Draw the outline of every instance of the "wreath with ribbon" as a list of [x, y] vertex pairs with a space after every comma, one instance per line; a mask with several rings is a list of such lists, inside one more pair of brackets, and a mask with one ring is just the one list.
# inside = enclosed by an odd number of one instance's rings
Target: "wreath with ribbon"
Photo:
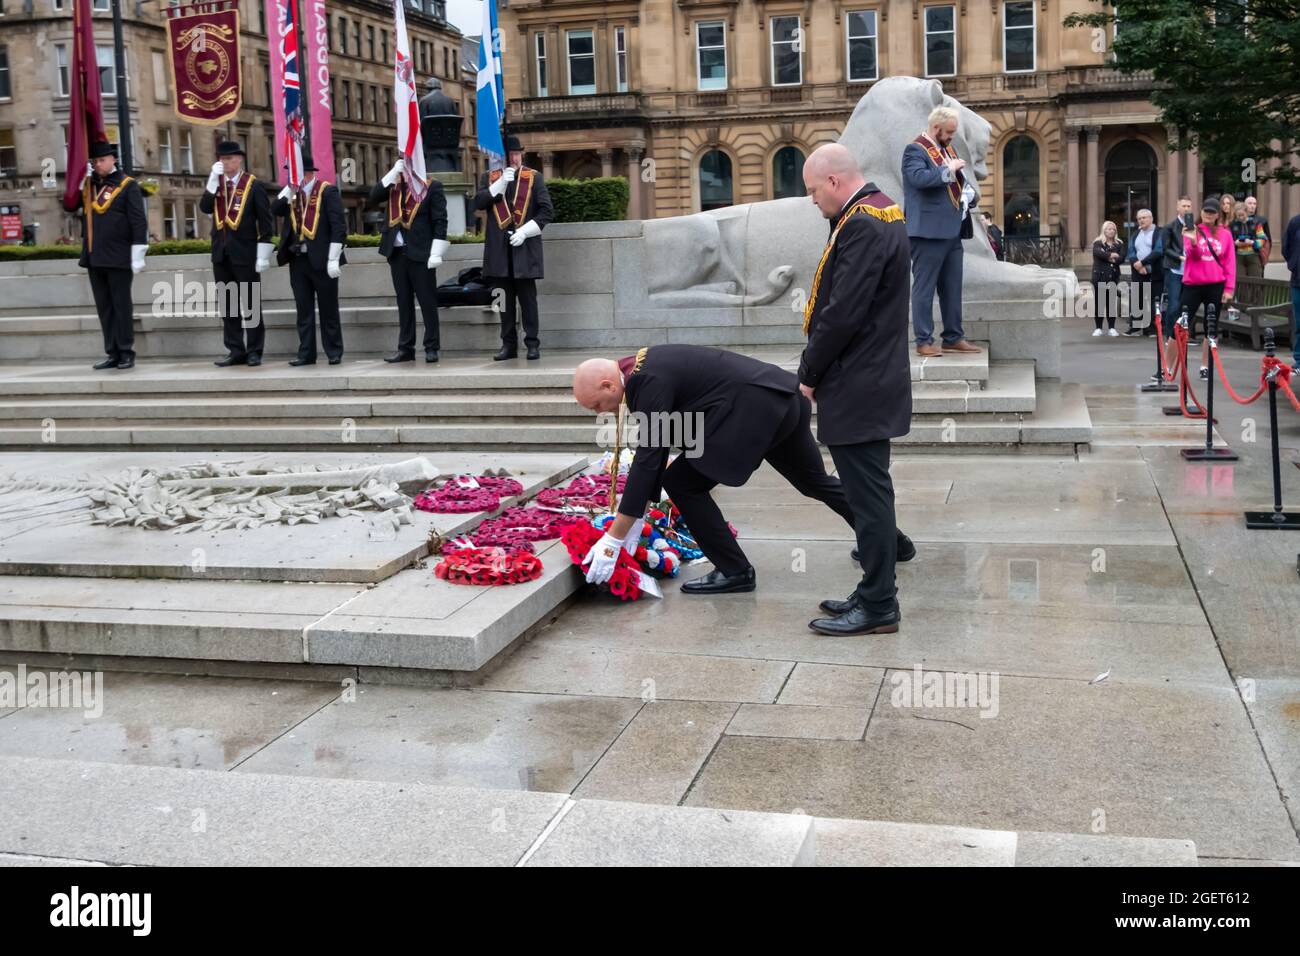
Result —
[[436, 576], [450, 583], [481, 586], [511, 585], [535, 580], [541, 576], [543, 569], [541, 560], [531, 553], [509, 552], [501, 548], [480, 548], [470, 547], [447, 552], [434, 570]]
[[440, 488], [430, 488], [416, 496], [413, 506], [419, 510], [432, 513], [468, 513], [496, 510], [502, 498], [520, 495], [523, 490], [522, 484], [515, 479], [491, 476], [477, 476], [460, 475], [447, 480]]

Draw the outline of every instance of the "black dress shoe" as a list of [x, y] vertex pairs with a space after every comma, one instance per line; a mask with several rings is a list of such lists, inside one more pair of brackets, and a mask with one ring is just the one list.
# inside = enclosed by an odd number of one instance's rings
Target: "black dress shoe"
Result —
[[753, 567], [750, 567], [740, 574], [729, 576], [717, 570], [683, 584], [680, 590], [688, 594], [714, 594], [755, 591], [756, 577]]
[[[916, 549], [914, 543], [905, 535], [901, 537], [901, 541], [897, 548], [896, 557], [896, 563], [905, 563], [911, 561], [916, 555]], [[855, 562], [859, 562], [859, 552], [856, 548], [851, 551], [851, 559]]]
[[328, 359], [328, 365], [340, 365], [343, 356], [336, 356]]
[[540, 358], [540, 352], [538, 347], [531, 347], [527, 349], [526, 356], [527, 360], [536, 360]]
[[391, 364], [393, 363], [414, 362], [414, 353], [408, 353], [398, 352], [394, 354], [386, 357], [385, 356], [384, 361]]
[[425, 353], [426, 363], [435, 363], [439, 362], [439, 350], [435, 349], [428, 349]]
[[262, 357], [259, 355], [254, 355], [250, 354], [247, 359], [247, 365], [250, 367], [256, 367], [262, 365]]
[[128, 370], [133, 368], [135, 364], [135, 359], [133, 357], [119, 361], [116, 367], [121, 370]]
[[517, 358], [517, 350], [515, 349], [504, 347], [492, 356], [493, 361], [502, 361]]
[[[832, 616], [839, 616], [845, 614], [858, 604], [858, 598], [855, 591], [845, 600], [828, 599], [821, 602], [818, 607]], [[901, 622], [901, 610], [896, 599], [894, 605], [896, 615]]]
[[883, 617], [873, 617], [859, 605], [855, 605], [852, 609], [838, 616], [813, 620], [809, 624], [810, 629], [820, 633], [833, 636], [867, 634], [897, 633], [899, 626], [899, 616], [896, 610]]
[[295, 367], [297, 367], [316, 364], [316, 359], [311, 359], [296, 358], [289, 361], [288, 365]]
[[109, 357], [91, 366], [95, 370], [102, 370], [114, 368], [117, 368], [119, 364], [119, 359], [116, 357]]
[[237, 365], [247, 364], [248, 360], [246, 357], [242, 358], [236, 358], [228, 354], [221, 360], [214, 361], [214, 365], [218, 367], [229, 367]]

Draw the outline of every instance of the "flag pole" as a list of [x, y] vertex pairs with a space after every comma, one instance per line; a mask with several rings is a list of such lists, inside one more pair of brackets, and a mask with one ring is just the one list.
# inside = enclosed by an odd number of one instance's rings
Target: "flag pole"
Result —
[[295, 31], [295, 44], [297, 48], [299, 95], [299, 107], [302, 115], [303, 131], [302, 149], [304, 161], [314, 160], [311, 142], [310, 107], [308, 76], [310, 69], [306, 61], [302, 17], [302, 3], [297, 0], [285, 0], [295, 7], [294, 21]]

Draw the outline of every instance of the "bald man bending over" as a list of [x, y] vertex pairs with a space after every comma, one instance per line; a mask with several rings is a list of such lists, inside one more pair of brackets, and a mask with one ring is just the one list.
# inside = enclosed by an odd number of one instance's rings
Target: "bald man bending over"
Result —
[[[661, 486], [676, 506], [714, 570], [681, 586], [688, 595], [754, 591], [756, 574], [709, 491], [718, 484], [740, 486], [765, 460], [805, 496], [824, 502], [853, 527], [853, 513], [837, 478], [827, 475], [820, 451], [810, 431], [811, 403], [800, 394], [796, 375], [777, 366], [731, 352], [693, 345], [652, 346], [622, 360], [592, 359], [582, 363], [574, 374], [573, 393], [579, 404], [591, 411], [613, 413], [625, 400], [628, 410], [649, 417], [659, 414], [658, 423], [676, 422], [675, 428], [645, 429], [639, 442], [615, 520], [591, 550], [588, 582], [603, 583], [612, 574], [619, 550], [642, 519], [648, 504], [658, 499]], [[674, 437], [684, 452], [667, 464]], [[911, 542], [899, 533], [898, 549], [912, 549]], [[687, 448], [680, 443], [683, 436], [691, 439]]]

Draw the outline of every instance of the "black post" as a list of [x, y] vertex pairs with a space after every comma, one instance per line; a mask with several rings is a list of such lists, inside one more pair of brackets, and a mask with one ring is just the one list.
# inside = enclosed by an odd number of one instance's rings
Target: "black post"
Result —
[[[1277, 393], [1276, 368], [1267, 374], [1268, 385], [1271, 437], [1272, 469], [1274, 506], [1272, 512], [1245, 512], [1246, 528], [1260, 530], [1300, 529], [1300, 514], [1284, 512], [1282, 505], [1280, 455], [1277, 416]], [[1275, 357], [1275, 342], [1273, 330], [1267, 327], [1264, 331], [1265, 354], [1269, 357]]]
[[119, 141], [118, 145], [120, 164], [123, 172], [130, 176], [133, 172], [133, 156], [131, 146], [131, 135], [129, 109], [126, 89], [125, 53], [121, 6], [121, 0], [111, 0], [115, 65], [115, 77]]
[[[1163, 324], [1168, 298], [1167, 292], [1162, 294], [1155, 307], [1155, 314], [1162, 320], [1160, 325], [1156, 326], [1155, 337], [1155, 370], [1150, 382], [1140, 385], [1140, 392], [1162, 392], [1175, 391], [1179, 388], [1175, 382], [1165, 382], [1162, 369], [1162, 358], [1164, 346]], [[1156, 325], [1153, 318], [1152, 324]]]
[[[1162, 412], [1167, 416], [1183, 416], [1183, 407], [1186, 403], [1186, 389], [1183, 383], [1185, 377], [1181, 376], [1176, 384], [1176, 389], [1180, 395], [1180, 400], [1179, 404], [1163, 407]], [[1176, 324], [1185, 328], [1189, 328], [1191, 319], [1187, 308], [1184, 304], [1180, 310], [1180, 315]], [[1184, 357], [1184, 367], [1186, 364], [1186, 357]], [[1187, 369], [1183, 369], [1185, 374]]]
[[1206, 339], [1209, 356], [1209, 374], [1207, 381], [1205, 408], [1206, 435], [1204, 448], [1191, 448], [1183, 449], [1179, 452], [1186, 461], [1236, 461], [1239, 457], [1228, 447], [1215, 448], [1213, 442], [1214, 410], [1214, 385], [1216, 365], [1215, 356], [1217, 348], [1217, 306], [1213, 303], [1206, 303]]

